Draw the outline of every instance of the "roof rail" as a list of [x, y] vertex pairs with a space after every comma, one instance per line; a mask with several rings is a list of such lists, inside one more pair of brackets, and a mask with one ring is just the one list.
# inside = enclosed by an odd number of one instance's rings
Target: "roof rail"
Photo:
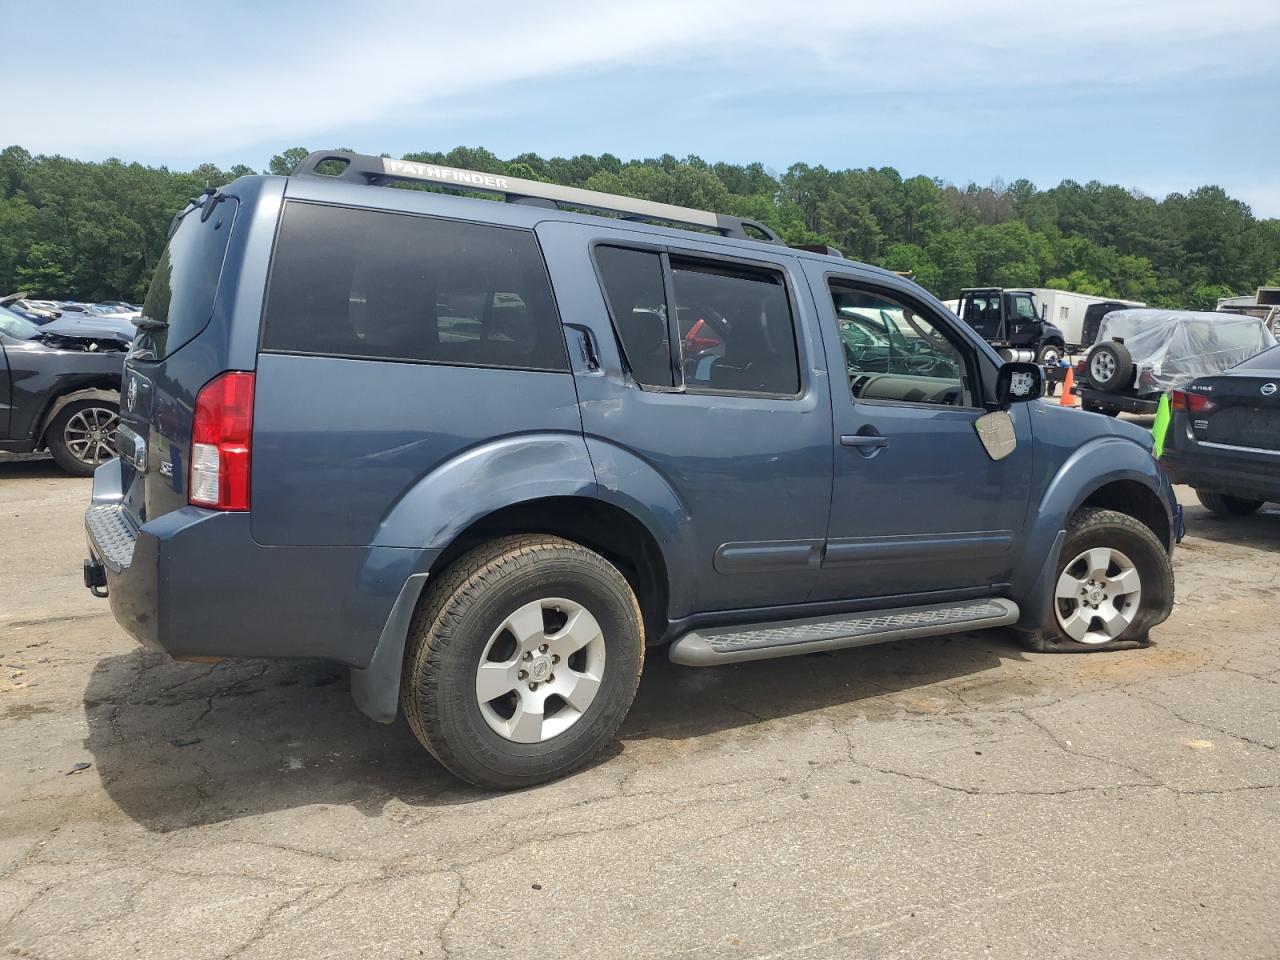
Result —
[[[444, 188], [500, 194], [511, 202], [558, 209], [563, 205], [620, 214], [629, 219], [664, 222], [713, 230], [722, 236], [781, 244], [782, 240], [772, 229], [756, 221], [692, 208], [496, 174], [460, 169], [432, 163], [423, 163], [337, 151], [318, 151], [310, 154], [298, 164], [292, 175], [352, 181], [372, 185], [381, 185], [394, 180], [427, 183]], [[321, 167], [327, 164], [334, 172], [322, 172]]]

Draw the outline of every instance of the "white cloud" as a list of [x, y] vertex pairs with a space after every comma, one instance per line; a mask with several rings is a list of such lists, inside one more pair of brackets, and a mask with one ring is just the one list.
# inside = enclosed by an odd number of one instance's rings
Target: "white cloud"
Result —
[[[95, 17], [112, 18], [115, 37], [135, 35], [136, 43], [119, 57], [69, 56], [44, 69], [9, 75], [0, 120], [6, 139], [42, 151], [91, 156], [118, 154], [222, 155], [263, 142], [294, 143], [351, 125], [385, 123], [435, 108], [456, 112], [470, 103], [493, 112], [495, 92], [506, 85], [567, 76], [591, 77], [620, 64], [665, 73], [695, 65], [719, 78], [696, 93], [709, 101], [745, 89], [803, 90], [834, 83], [854, 97], [886, 91], [929, 92], [1154, 84], [1190, 74], [1266, 71], [1275, 83], [1275, 62], [1239, 52], [1269, 37], [1280, 44], [1280, 4], [1219, 0], [1211, 10], [1188, 0], [1136, 3], [1095, 0], [1055, 4], [997, 0], [782, 4], [760, 0], [653, 1], [644, 3], [491, 3], [481, 7], [456, 4], [353, 17], [341, 8], [299, 7], [284, 16], [260, 13], [205, 23], [168, 5], [133, 10], [75, 7], [74, 21], [60, 25], [69, 43], [96, 36]], [[160, 18], [169, 18], [165, 36], [147, 36]]]

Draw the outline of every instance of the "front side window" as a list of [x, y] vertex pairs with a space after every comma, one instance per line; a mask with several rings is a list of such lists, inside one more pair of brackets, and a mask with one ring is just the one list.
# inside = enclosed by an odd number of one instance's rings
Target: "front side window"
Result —
[[833, 284], [830, 290], [852, 394], [855, 399], [892, 401], [960, 406], [965, 404], [966, 363], [964, 354], [941, 327], [909, 305], [881, 293]]
[[568, 370], [564, 340], [543, 261], [532, 234], [523, 230], [380, 211], [295, 202], [286, 205], [272, 267], [264, 322], [263, 349], [334, 356], [557, 371]]
[[1021, 321], [1035, 321], [1039, 319], [1032, 300], [1029, 296], [1018, 296], [1014, 298], [1016, 318]]

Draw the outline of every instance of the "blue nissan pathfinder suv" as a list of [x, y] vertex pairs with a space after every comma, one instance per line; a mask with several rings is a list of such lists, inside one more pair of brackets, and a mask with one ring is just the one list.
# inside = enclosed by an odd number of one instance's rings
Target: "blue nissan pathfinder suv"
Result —
[[291, 177], [249, 176], [201, 196], [175, 218], [125, 365], [116, 458], [95, 471], [84, 580], [140, 643], [180, 658], [314, 657], [349, 666], [355, 701], [371, 719], [390, 723], [402, 708], [420, 742], [450, 770], [475, 784], [509, 789], [542, 781], [578, 768], [614, 737], [632, 701], [646, 652], [663, 645], [677, 664], [709, 666], [996, 626], [1018, 630], [1035, 650], [1097, 650], [1141, 643], [1171, 612], [1177, 507], [1143, 430], [1042, 402], [1040, 367], [1007, 362], [916, 283], [824, 250], [788, 248], [764, 225], [715, 213], [430, 164], [335, 152], [311, 154]]

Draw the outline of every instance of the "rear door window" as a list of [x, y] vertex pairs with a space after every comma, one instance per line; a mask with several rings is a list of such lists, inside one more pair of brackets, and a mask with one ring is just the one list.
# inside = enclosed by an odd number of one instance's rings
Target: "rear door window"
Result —
[[[781, 273], [770, 269], [645, 250], [602, 245], [595, 248], [595, 258], [615, 328], [633, 378], [643, 386], [698, 392], [765, 394], [793, 397], [800, 391], [795, 328], [787, 286]], [[674, 294], [677, 343], [672, 344], [668, 289]]]
[[563, 371], [568, 369], [565, 345], [545, 266], [531, 231], [404, 214], [291, 201], [283, 214], [269, 284], [262, 345], [264, 350], [360, 358]]
[[787, 291], [781, 276], [774, 272], [673, 257], [671, 263], [681, 331], [681, 361], [686, 387], [720, 392], [795, 395], [800, 388], [794, 325]]
[[138, 360], [162, 360], [187, 343], [203, 330], [211, 318], [216, 293], [238, 204], [234, 197], [222, 197], [213, 202], [215, 206], [192, 209], [184, 215], [162, 254], [143, 305], [141, 318], [155, 323], [142, 325], [134, 347], [134, 358]]

